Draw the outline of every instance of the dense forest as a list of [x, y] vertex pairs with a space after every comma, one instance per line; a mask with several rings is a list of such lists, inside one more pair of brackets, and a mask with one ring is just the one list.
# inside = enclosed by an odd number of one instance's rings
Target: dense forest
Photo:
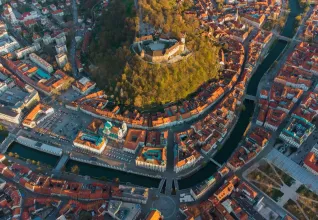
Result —
[[132, 6], [133, 0], [111, 0], [108, 5], [108, 9], [96, 23], [96, 27], [94, 33], [94, 39], [90, 46], [89, 58], [96, 67], [91, 70], [94, 79], [98, 84], [99, 87], [104, 89], [112, 97], [121, 104], [130, 105], [134, 105], [137, 107], [149, 107], [158, 104], [176, 101], [183, 98], [196, 91], [201, 84], [211, 79], [219, 78], [218, 53], [218, 48], [206, 38], [202, 37], [198, 19], [182, 17], [184, 11], [191, 7], [190, 1], [186, 0], [178, 7], [175, 0], [138, 0], [143, 16], [143, 21], [152, 25], [157, 29], [161, 29], [163, 33], [168, 34], [172, 37], [178, 39], [182, 33], [186, 33], [186, 46], [192, 53], [189, 57], [179, 62], [167, 65], [149, 64], [139, 59], [132, 54], [130, 50], [130, 46], [134, 39], [138, 31], [139, 25], [139, 20], [136, 12]]
[[[96, 67], [92, 72], [94, 78], [101, 88], [110, 89], [114, 87], [114, 82], [121, 78], [121, 74], [130, 55], [129, 47], [135, 36], [138, 20], [132, 6], [120, 0], [111, 0], [108, 6], [108, 10], [104, 12], [97, 22], [94, 31], [94, 37], [89, 47], [89, 58]], [[126, 0], [130, 2], [134, 0]]]
[[177, 63], [169, 65], [149, 64], [136, 58], [134, 58], [126, 68], [123, 74], [121, 85], [124, 90], [131, 94], [134, 99], [128, 101], [137, 106], [147, 106], [156, 103], [165, 103], [185, 98], [190, 94], [196, 91], [201, 84], [211, 79], [219, 77], [218, 64], [217, 65], [218, 55], [218, 48], [214, 46], [211, 42], [206, 39], [202, 39], [197, 41], [197, 50], [189, 57]]
[[155, 28], [161, 28], [164, 33], [169, 34], [173, 37], [178, 38], [180, 37], [182, 33], [186, 33], [191, 40], [193, 35], [200, 29], [199, 24], [200, 26], [198, 19], [192, 18], [188, 18], [183, 16], [183, 12], [193, 7], [193, 0], [186, 0], [182, 1], [182, 4], [177, 4], [177, 0], [139, 0], [138, 2], [142, 12], [143, 22], [152, 24]]

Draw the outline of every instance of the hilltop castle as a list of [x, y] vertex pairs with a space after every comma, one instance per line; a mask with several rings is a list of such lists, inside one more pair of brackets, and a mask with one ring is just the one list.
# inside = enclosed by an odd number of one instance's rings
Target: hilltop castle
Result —
[[146, 36], [136, 37], [133, 47], [134, 46], [141, 58], [154, 63], [158, 63], [165, 62], [178, 55], [185, 51], [185, 36], [182, 36], [181, 40], [179, 41], [175, 39], [169, 39], [161, 37], [160, 37], [156, 39], [155, 40], [153, 35], [144, 35]]

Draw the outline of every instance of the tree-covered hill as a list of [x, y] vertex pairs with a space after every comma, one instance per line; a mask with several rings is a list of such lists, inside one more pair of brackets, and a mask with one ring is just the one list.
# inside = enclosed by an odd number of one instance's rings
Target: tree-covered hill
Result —
[[125, 94], [130, 94], [127, 96], [123, 96], [124, 99], [138, 107], [151, 105], [155, 103], [165, 103], [179, 100], [185, 98], [190, 94], [195, 92], [201, 84], [211, 79], [219, 78], [218, 53], [218, 48], [214, 46], [211, 42], [206, 39], [202, 39], [197, 41], [197, 50], [191, 54], [191, 56], [176, 63], [168, 65], [150, 64], [135, 57], [125, 68], [120, 86], [124, 93]]
[[201, 36], [200, 32], [199, 21], [193, 18], [187, 18], [183, 16], [183, 11], [191, 7], [190, 1], [185, 0], [183, 5], [177, 6], [176, 0], [139, 0], [139, 7], [141, 7], [143, 15], [143, 21], [153, 25], [157, 29], [162, 29], [163, 33], [168, 34], [172, 37], [179, 40], [182, 33], [186, 33], [186, 46], [192, 53], [188, 58], [173, 64], [150, 64], [137, 58], [130, 50], [130, 46], [138, 32], [139, 24], [139, 19], [136, 12], [132, 6], [133, 0], [110, 0], [108, 9], [96, 23], [96, 27], [94, 30], [94, 38], [90, 46], [89, 58], [96, 67], [91, 71], [94, 79], [100, 88], [104, 89], [110, 96], [114, 96], [115, 100], [122, 104], [130, 105], [134, 105], [138, 107], [146, 107], [161, 103], [173, 102], [186, 97], [197, 90], [200, 85], [209, 80], [219, 78], [218, 53], [219, 48], [206, 38]]

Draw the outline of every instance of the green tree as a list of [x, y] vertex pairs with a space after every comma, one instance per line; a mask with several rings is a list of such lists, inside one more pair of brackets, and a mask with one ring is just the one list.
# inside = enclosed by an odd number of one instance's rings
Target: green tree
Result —
[[64, 71], [68, 73], [72, 72], [72, 66], [70, 62], [67, 62], [63, 68], [63, 72]]
[[79, 169], [78, 165], [75, 165], [71, 167], [71, 172], [75, 174], [79, 174], [80, 169]]
[[7, 131], [6, 127], [4, 125], [0, 124], [0, 132], [5, 131]]
[[137, 95], [134, 101], [134, 105], [137, 107], [141, 107], [143, 102], [143, 100], [141, 96], [139, 95]]
[[300, 15], [299, 15], [295, 17], [295, 19], [298, 23], [302, 20], [302, 16]]
[[100, 88], [104, 88], [108, 95], [119, 103], [130, 104], [141, 108], [154, 106], [158, 104], [177, 101], [187, 97], [198, 90], [203, 83], [219, 79], [219, 65], [218, 59], [219, 47], [215, 46], [213, 42], [206, 38], [201, 37], [199, 20], [183, 16], [183, 12], [194, 6], [192, 0], [184, 0], [180, 5], [175, 1], [164, 0], [158, 1], [141, 0], [137, 1], [143, 12], [143, 21], [151, 24], [157, 29], [161, 29], [172, 38], [180, 39], [183, 32], [187, 34], [186, 41], [186, 48], [192, 52], [189, 57], [179, 62], [169, 65], [153, 65], [139, 59], [131, 53], [130, 48], [138, 30], [138, 17], [127, 8], [131, 4], [132, 0], [123, 1], [110, 0], [108, 10], [104, 12], [101, 18], [97, 23], [89, 49], [89, 59], [94, 61], [96, 68], [92, 68], [91, 72], [94, 79]]
[[119, 178], [115, 178], [114, 181], [115, 184], [119, 185], [120, 183], [120, 179]]

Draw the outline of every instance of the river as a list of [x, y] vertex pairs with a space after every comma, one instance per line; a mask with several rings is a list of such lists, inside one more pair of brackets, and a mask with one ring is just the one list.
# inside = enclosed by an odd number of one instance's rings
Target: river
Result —
[[[220, 164], [224, 164], [228, 159], [237, 147], [238, 143], [240, 142], [245, 131], [249, 123], [254, 111], [254, 103], [245, 101], [244, 103], [245, 107], [245, 111], [241, 112], [238, 120], [230, 136], [219, 151], [215, 155], [213, 158]], [[251, 78], [247, 88], [247, 94], [255, 96], [257, 92], [258, 85], [261, 79], [266, 72], [276, 60], [287, 45], [287, 41], [277, 40], [272, 46], [267, 56], [259, 66]], [[199, 183], [208, 178], [215, 172], [217, 168], [215, 164], [210, 161], [206, 166], [194, 174], [179, 181], [179, 188], [182, 189], [191, 187]], [[302, 11], [297, 0], [289, 0], [289, 6], [291, 10], [288, 16], [287, 21], [282, 32], [282, 35], [291, 38], [293, 37], [295, 28], [295, 19]]]
[[289, 4], [290, 12], [288, 16], [287, 21], [282, 32], [281, 31], [281, 35], [286, 37], [291, 38], [294, 36], [295, 32], [296, 19], [294, 19], [304, 11], [302, 10], [304, 9], [300, 8], [298, 0], [289, 0]]
[[161, 179], [157, 179], [139, 175], [127, 173], [125, 172], [107, 168], [96, 166], [90, 165], [88, 164], [70, 160], [66, 165], [66, 171], [70, 171], [71, 167], [75, 165], [79, 166], [80, 174], [83, 175], [87, 175], [97, 179], [112, 181], [117, 178], [118, 178], [120, 182], [126, 183], [128, 182], [132, 184], [141, 186], [146, 187], [153, 187], [155, 188], [159, 186], [160, 180]]
[[263, 76], [264, 74], [275, 61], [277, 58], [281, 53], [287, 44], [287, 42], [285, 41], [279, 40], [274, 42], [267, 56], [259, 66], [255, 73], [253, 75], [249, 82], [247, 90], [247, 94], [250, 95], [254, 96], [256, 95], [259, 82]]
[[16, 153], [21, 157], [26, 160], [27, 159], [34, 160], [37, 162], [39, 161], [40, 163], [48, 165], [52, 167], [54, 167], [56, 166], [59, 159], [59, 157], [36, 150], [28, 147], [16, 142], [15, 142], [8, 148], [7, 153], [9, 152]]
[[[111, 180], [115, 178], [119, 178], [120, 182], [129, 182], [132, 184], [148, 187], [158, 187], [160, 180], [146, 177], [106, 168], [99, 167], [87, 164], [75, 162], [76, 161], [69, 161], [66, 165], [66, 170], [70, 170], [73, 165], [78, 165], [80, 170], [80, 175], [89, 175], [93, 177]], [[233, 153], [241, 139], [250, 121], [254, 110], [254, 103], [250, 101], [245, 101], [244, 104], [246, 108], [240, 113], [238, 121], [228, 139], [219, 151], [215, 154], [214, 159], [221, 164], [225, 163], [232, 153]], [[287, 43], [284, 41], [278, 40], [271, 48], [268, 55], [253, 75], [247, 89], [247, 94], [252, 95], [256, 94], [258, 85], [261, 78], [284, 49]], [[20, 157], [27, 158], [45, 163], [51, 166], [55, 166], [59, 158], [24, 146], [18, 143], [14, 143], [9, 147], [8, 151], [18, 153]], [[201, 182], [211, 176], [217, 170], [217, 166], [213, 163], [209, 162], [204, 167], [194, 174], [183, 179], [179, 180], [179, 188], [182, 189], [191, 187]], [[289, 4], [291, 11], [289, 15], [285, 26], [282, 32], [282, 35], [288, 37], [293, 37], [295, 26], [295, 17], [299, 15], [301, 11], [297, 0], [290, 0]], [[3, 138], [0, 133], [0, 140]]]

